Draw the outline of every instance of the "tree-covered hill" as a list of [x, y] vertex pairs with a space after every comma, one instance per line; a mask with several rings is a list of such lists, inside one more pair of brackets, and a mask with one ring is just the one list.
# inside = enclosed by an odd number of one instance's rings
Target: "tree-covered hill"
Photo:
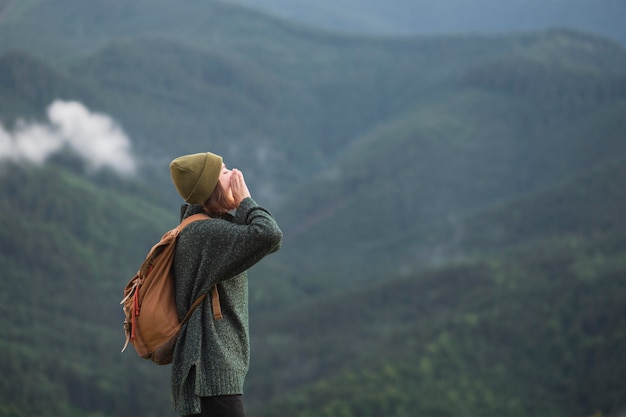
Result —
[[[623, 159], [543, 191], [466, 219], [467, 228], [455, 244], [469, 251], [461, 260], [426, 270], [386, 275], [385, 283], [367, 286], [284, 312], [269, 312], [255, 319], [256, 370], [249, 384], [261, 415], [327, 416], [498, 415], [590, 415], [596, 412], [616, 416], [626, 404], [626, 395], [619, 381], [626, 375], [621, 355], [624, 338], [626, 282], [626, 165]], [[386, 253], [405, 250], [409, 242], [399, 242]], [[326, 287], [331, 294], [330, 287], [346, 277], [337, 276]], [[277, 398], [268, 409], [265, 398]]]
[[[369, 280], [374, 274], [370, 264], [361, 260], [382, 256], [390, 258], [388, 263], [378, 262], [376, 272], [383, 280], [390, 268], [396, 271], [419, 267], [423, 263], [438, 263], [454, 258], [456, 252], [447, 249], [469, 214], [502, 204], [520, 195], [532, 194], [553, 184], [626, 155], [626, 73], [619, 64], [604, 72], [599, 61], [567, 62], [571, 55], [557, 65], [512, 58], [506, 64], [495, 62], [476, 67], [461, 76], [453, 89], [444, 89], [438, 95], [352, 142], [331, 167], [301, 189], [280, 213], [289, 243], [281, 256], [294, 259], [294, 264], [319, 278], [315, 289], [324, 292], [328, 285], [323, 276], [334, 277], [333, 271], [341, 271], [349, 276], [339, 286], [349, 286], [362, 279]], [[415, 261], [407, 263], [403, 254], [414, 251]], [[388, 251], [387, 247], [403, 245], [403, 251]]]
[[[411, 274], [404, 278], [282, 315], [264, 319], [257, 326], [257, 355], [250, 383], [259, 405], [257, 416], [397, 416], [431, 415], [442, 416], [467, 415], [477, 416], [582, 415], [621, 415], [626, 399], [621, 382], [626, 375], [623, 364], [625, 275], [626, 244], [622, 233], [607, 239], [582, 239], [574, 236], [551, 239], [508, 254], [474, 261], [467, 261], [429, 271]], [[276, 398], [269, 407], [266, 403], [266, 397]]]
[[55, 99], [82, 100], [96, 106], [99, 101], [98, 97], [90, 91], [89, 87], [81, 83], [69, 74], [55, 69], [46, 63], [22, 51], [11, 51], [0, 56], [0, 123], [10, 125], [18, 119], [42, 119], [47, 106]]
[[[622, 235], [626, 202], [624, 162], [620, 161], [491, 212], [476, 215], [466, 239], [485, 236], [481, 223], [490, 218], [490, 227], [500, 227], [497, 244], [510, 245], [509, 251], [483, 256], [478, 250], [471, 259], [426, 271], [390, 276], [383, 282], [283, 312], [280, 308], [252, 318], [255, 358], [247, 387], [254, 415], [395, 415], [453, 415], [460, 412], [472, 415], [588, 414], [600, 410], [609, 416], [623, 405], [621, 351], [623, 337], [626, 243]], [[136, 359], [132, 351], [119, 356], [121, 315], [116, 306], [124, 270], [127, 276], [162, 228], [174, 221], [171, 215], [152, 203], [151, 196], [128, 185], [116, 192], [96, 178], [89, 181], [77, 178], [76, 173], [55, 165], [44, 168], [4, 167], [2, 179], [2, 225], [3, 317], [12, 319], [2, 325], [3, 373], [14, 376], [2, 388], [3, 415], [27, 415], [45, 411], [53, 415], [124, 415], [132, 413], [168, 415], [167, 371]], [[554, 215], [562, 215], [565, 221], [554, 226]], [[520, 230], [531, 236], [518, 237]], [[261, 279], [258, 269], [252, 276]]]
[[[167, 225], [174, 226], [176, 217], [164, 210], [144, 184], [141, 188], [128, 184], [114, 190], [103, 184], [103, 178], [89, 181], [55, 164], [40, 168], [3, 163], [0, 169], [0, 266], [2, 286], [0, 309], [0, 372], [5, 375], [0, 386], [0, 416], [50, 415], [54, 416], [156, 414], [169, 405], [169, 398], [162, 395], [167, 389], [167, 374], [145, 366], [130, 352], [119, 354], [124, 339], [122, 327], [123, 317], [119, 304], [124, 283], [135, 273], [142, 258]], [[136, 388], [142, 392], [138, 397], [131, 394]], [[145, 384], [146, 379], [154, 380], [152, 384]]]

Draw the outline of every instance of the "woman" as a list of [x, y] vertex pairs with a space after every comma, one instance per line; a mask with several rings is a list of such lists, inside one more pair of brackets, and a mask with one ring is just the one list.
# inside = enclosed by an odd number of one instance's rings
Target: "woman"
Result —
[[210, 153], [199, 153], [178, 157], [170, 163], [171, 177], [177, 190], [186, 203], [181, 209], [181, 220], [196, 213], [206, 213], [212, 218], [191, 223], [179, 235], [175, 252], [173, 270], [176, 286], [176, 305], [181, 319], [195, 300], [216, 284], [223, 318], [218, 320], [213, 317], [211, 296], [207, 296], [180, 332], [172, 363], [172, 394], [174, 407], [181, 415], [222, 416], [234, 417], [245, 416], [242, 397], [244, 380], [248, 369], [250, 352], [248, 318], [248, 288], [246, 270], [269, 254], [278, 250], [282, 239], [282, 233], [271, 214], [252, 200], [241, 171], [228, 169], [220, 156]]

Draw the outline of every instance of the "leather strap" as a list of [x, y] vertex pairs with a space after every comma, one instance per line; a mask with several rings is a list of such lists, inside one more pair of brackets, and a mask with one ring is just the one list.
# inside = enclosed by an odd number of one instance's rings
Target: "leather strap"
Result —
[[[215, 320], [221, 320], [223, 317], [221, 312], [221, 308], [219, 298], [219, 294], [217, 289], [217, 285], [212, 286], [212, 305], [213, 315]], [[187, 322], [197, 307], [203, 302], [207, 295], [206, 292], [196, 299], [183, 319], [181, 325]]]
[[212, 297], [212, 303], [213, 315], [215, 320], [220, 320], [223, 318], [219, 299], [219, 295], [217, 287], [217, 283], [213, 288]]
[[195, 221], [202, 220], [207, 220], [211, 218], [207, 215], [202, 213], [198, 213], [185, 218], [176, 228], [180, 231], [184, 228], [189, 224]]

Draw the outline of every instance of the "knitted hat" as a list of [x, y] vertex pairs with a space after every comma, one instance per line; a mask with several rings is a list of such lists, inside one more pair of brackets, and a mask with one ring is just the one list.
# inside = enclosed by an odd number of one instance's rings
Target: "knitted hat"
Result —
[[216, 186], [220, 175], [223, 163], [222, 157], [209, 152], [181, 156], [173, 160], [170, 164], [170, 171], [172, 180], [178, 192], [187, 203], [194, 204], [202, 204], [209, 198]]

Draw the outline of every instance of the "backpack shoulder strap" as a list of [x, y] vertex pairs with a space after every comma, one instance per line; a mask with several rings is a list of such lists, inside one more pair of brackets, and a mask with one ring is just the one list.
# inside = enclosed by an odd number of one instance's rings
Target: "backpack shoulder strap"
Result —
[[189, 224], [196, 221], [203, 220], [207, 220], [211, 218], [211, 217], [205, 214], [201, 213], [197, 213], [186, 218], [178, 225], [177, 229], [181, 230], [183, 229]]
[[[213, 316], [215, 320], [220, 320], [223, 318], [219, 299], [219, 295], [217, 285], [215, 285], [211, 288], [212, 292], [212, 304]], [[191, 317], [196, 308], [203, 302], [207, 295], [207, 292], [198, 297], [195, 301], [190, 308], [181, 322], [181, 325], [185, 324]]]
[[221, 320], [223, 317], [221, 312], [221, 308], [219, 299], [219, 295], [217, 287], [217, 284], [213, 286], [212, 299], [213, 315], [215, 320]]

